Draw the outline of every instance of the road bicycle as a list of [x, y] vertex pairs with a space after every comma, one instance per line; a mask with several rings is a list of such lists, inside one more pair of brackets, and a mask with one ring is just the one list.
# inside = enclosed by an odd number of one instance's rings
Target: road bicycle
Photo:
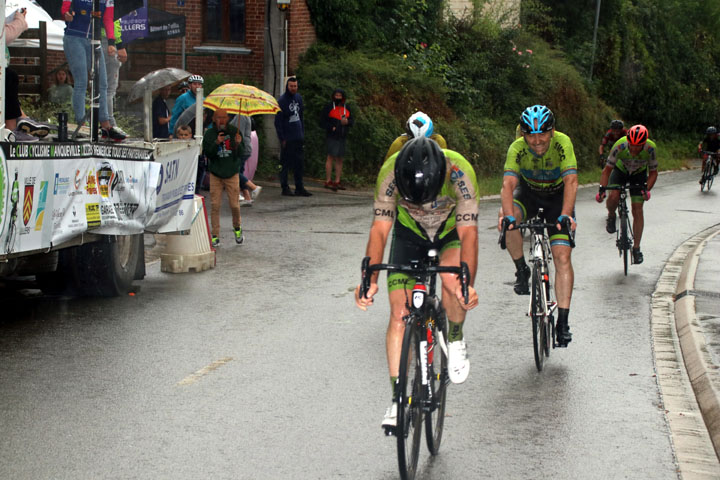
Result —
[[[529, 306], [527, 314], [531, 319], [535, 365], [538, 371], [542, 371], [545, 357], [549, 357], [551, 349], [556, 347], [554, 314], [557, 308], [557, 304], [552, 286], [552, 254], [547, 229], [556, 229], [556, 223], [548, 223], [543, 220], [543, 209], [540, 208], [536, 217], [526, 222], [519, 223], [518, 227], [521, 232], [530, 231], [531, 239], [529, 243], [529, 259], [531, 266], [531, 282]], [[500, 242], [501, 249], [506, 249], [505, 240], [508, 224], [504, 222]], [[571, 246], [574, 247], [574, 238], [569, 232], [568, 236]], [[569, 226], [565, 227], [569, 231]]]
[[617, 209], [617, 217], [619, 221], [619, 228], [616, 228], [616, 243], [619, 253], [623, 260], [624, 275], [627, 276], [628, 270], [628, 265], [634, 263], [630, 251], [633, 247], [634, 239], [631, 220], [627, 204], [628, 191], [635, 189], [639, 189], [645, 191], [647, 185], [641, 184], [631, 184], [633, 185], [608, 186], [605, 190], [618, 190], [620, 193]]
[[363, 258], [361, 269], [362, 274], [360, 295], [366, 296], [373, 273], [383, 270], [405, 273], [413, 277], [416, 283], [406, 304], [409, 312], [403, 319], [405, 324], [400, 360], [400, 366], [394, 401], [398, 404], [396, 427], [386, 427], [385, 435], [394, 435], [397, 440], [398, 463], [401, 479], [410, 480], [414, 478], [417, 469], [423, 422], [425, 426], [427, 448], [433, 456], [439, 453], [444, 423], [447, 386], [450, 382], [448, 371], [448, 347], [447, 343], [448, 325], [446, 313], [436, 293], [436, 273], [453, 273], [459, 276], [465, 303], [468, 301], [469, 270], [465, 261], [459, 266], [438, 266], [438, 250], [430, 249], [425, 259], [413, 261], [408, 265], [392, 264], [369, 264], [370, 257]]
[[706, 189], [709, 193], [714, 180], [714, 177], [717, 173], [717, 168], [716, 166], [719, 161], [720, 153], [716, 152], [703, 151], [700, 153], [707, 155], [705, 163], [705, 167], [702, 172], [702, 178], [701, 176], [700, 186], [701, 192]]

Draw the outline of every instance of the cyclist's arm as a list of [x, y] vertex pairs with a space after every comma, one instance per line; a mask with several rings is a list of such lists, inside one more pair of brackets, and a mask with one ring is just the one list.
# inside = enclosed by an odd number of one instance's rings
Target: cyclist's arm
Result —
[[606, 165], [603, 169], [601, 173], [600, 186], [605, 187], [608, 185], [610, 175], [614, 167], [610, 166], [611, 165]]
[[470, 281], [469, 286], [473, 286], [475, 280], [478, 256], [478, 233], [477, 226], [458, 226], [457, 229], [458, 235], [461, 245], [460, 260], [468, 264], [470, 276]]
[[[513, 193], [519, 182], [518, 176], [506, 173], [503, 179], [503, 183], [501, 191], [501, 208], [503, 216], [514, 216], [513, 201]], [[510, 226], [511, 230], [514, 226]]]
[[569, 217], [571, 222], [571, 229], [575, 230], [576, 226], [575, 221], [573, 218], [573, 214], [576, 198], [578, 186], [578, 181], [577, 174], [569, 174], [563, 177], [564, 188], [563, 195], [563, 206], [561, 211], [561, 215], [565, 215]]
[[658, 174], [657, 170], [652, 170], [648, 172], [647, 187], [646, 186], [647, 191], [649, 191], [653, 188], [658, 176]]
[[[370, 257], [370, 265], [381, 263], [387, 239], [392, 228], [393, 222], [382, 219], [376, 219], [372, 224], [366, 249], [366, 256]], [[373, 272], [371, 279], [370, 286], [365, 297], [360, 298], [360, 284], [355, 288], [355, 300], [358, 307], [363, 310], [367, 310], [367, 307], [373, 304], [373, 297], [378, 290], [377, 280], [380, 272]]]

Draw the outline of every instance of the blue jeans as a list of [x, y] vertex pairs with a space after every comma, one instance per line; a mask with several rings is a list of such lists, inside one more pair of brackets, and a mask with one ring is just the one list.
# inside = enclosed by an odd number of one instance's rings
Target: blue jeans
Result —
[[[63, 38], [63, 48], [69, 67], [74, 79], [74, 85], [72, 103], [75, 119], [78, 124], [85, 122], [85, 98], [88, 82], [88, 74], [91, 64], [91, 44], [88, 38], [66, 35]], [[109, 120], [107, 109], [107, 88], [108, 88], [104, 57], [104, 53], [100, 47], [101, 56], [96, 67], [100, 84], [96, 88], [96, 94], [99, 93], [99, 119], [101, 123]]]

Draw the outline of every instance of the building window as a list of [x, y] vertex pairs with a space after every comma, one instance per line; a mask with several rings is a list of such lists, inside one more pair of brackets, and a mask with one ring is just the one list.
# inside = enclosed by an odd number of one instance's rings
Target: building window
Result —
[[204, 39], [208, 42], [235, 43], [245, 43], [246, 4], [245, 0], [205, 0], [206, 6], [205, 12], [204, 33]]

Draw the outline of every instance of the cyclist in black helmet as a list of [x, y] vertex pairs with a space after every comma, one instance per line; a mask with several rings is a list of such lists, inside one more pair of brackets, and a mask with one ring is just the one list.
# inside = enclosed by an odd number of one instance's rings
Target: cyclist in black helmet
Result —
[[[708, 156], [707, 154], [703, 154], [702, 152], [716, 152], [720, 151], [720, 139], [718, 136], [718, 131], [716, 127], [712, 126], [707, 128], [705, 137], [698, 145], [698, 151], [703, 157], [701, 172], [704, 172]], [[717, 175], [718, 171], [718, 165], [719, 161], [718, 156], [713, 156], [714, 170], [713, 174]], [[699, 182], [701, 185], [705, 180], [704, 175]]]
[[605, 156], [604, 155], [604, 149], [608, 144], [611, 148], [619, 139], [623, 137], [627, 134], [627, 130], [625, 129], [624, 124], [621, 120], [613, 120], [610, 125], [610, 129], [607, 130], [602, 139], [598, 150], [601, 157]]
[[[382, 166], [377, 180], [374, 207], [374, 221], [371, 228], [366, 252], [371, 264], [382, 262], [385, 245], [392, 229], [392, 241], [389, 262], [404, 264], [425, 258], [429, 249], [436, 249], [440, 254], [440, 265], [459, 265], [462, 260], [468, 264], [470, 272], [469, 301], [466, 305], [462, 299], [460, 283], [456, 275], [442, 274], [442, 302], [449, 319], [449, 377], [455, 384], [464, 382], [470, 371], [462, 329], [466, 311], [478, 305], [478, 295], [472, 287], [477, 265], [478, 243], [477, 221], [478, 215], [477, 182], [473, 168], [459, 153], [439, 147], [436, 142], [424, 136], [407, 141], [398, 153], [391, 156]], [[407, 313], [406, 300], [414, 285], [414, 279], [404, 274], [392, 273], [387, 278], [391, 311], [386, 337], [388, 365], [393, 391], [398, 375], [401, 347], [405, 325], [402, 319]], [[373, 297], [378, 291], [378, 273], [373, 276], [366, 298], [359, 297], [360, 286], [355, 291], [356, 306], [364, 310], [373, 303]], [[394, 402], [387, 411], [382, 423], [384, 427], [396, 425], [397, 406]]]

